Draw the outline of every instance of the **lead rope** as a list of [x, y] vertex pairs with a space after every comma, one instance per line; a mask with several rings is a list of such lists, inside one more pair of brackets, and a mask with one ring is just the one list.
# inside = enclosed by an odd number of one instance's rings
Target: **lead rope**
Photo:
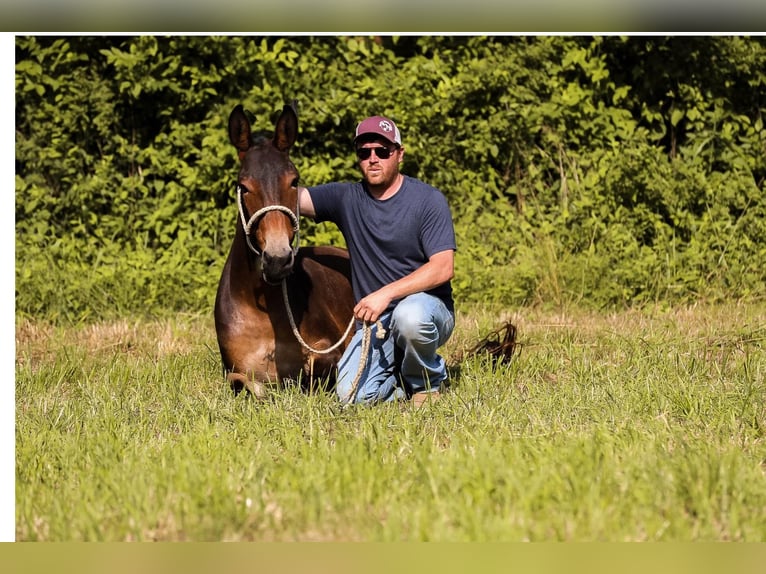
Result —
[[331, 352], [341, 345], [347, 338], [354, 324], [354, 319], [353, 316], [343, 335], [339, 340], [327, 349], [317, 349], [309, 345], [301, 336], [296, 324], [289, 302], [287, 287], [287, 281], [285, 277], [281, 283], [283, 299], [285, 305], [292, 330], [296, 338], [305, 349], [315, 354], [327, 354]]
[[[357, 393], [362, 374], [366, 365], [371, 344], [371, 326], [369, 322], [365, 321], [363, 325], [363, 334], [361, 344], [361, 354], [358, 368], [350, 390], [343, 402], [343, 407], [348, 407], [353, 401]], [[376, 321], [377, 327], [376, 334], [376, 338], [381, 339], [385, 338], [386, 332], [380, 321]]]
[[[347, 338], [355, 322], [353, 315], [342, 337], [335, 343], [331, 346], [325, 349], [317, 349], [311, 346], [302, 338], [296, 324], [289, 302], [287, 287], [287, 281], [285, 277], [281, 282], [283, 299], [287, 312], [289, 321], [294, 335], [298, 341], [305, 349], [314, 354], [328, 354], [340, 346]], [[363, 324], [362, 351], [358, 368], [350, 391], [346, 397], [344, 403], [347, 406], [356, 394], [361, 377], [368, 358], [371, 340], [371, 324], [366, 321]], [[376, 334], [376, 338], [380, 339], [384, 339], [386, 335], [386, 330], [379, 320], [375, 322], [377, 326]], [[313, 368], [313, 359], [311, 362]]]

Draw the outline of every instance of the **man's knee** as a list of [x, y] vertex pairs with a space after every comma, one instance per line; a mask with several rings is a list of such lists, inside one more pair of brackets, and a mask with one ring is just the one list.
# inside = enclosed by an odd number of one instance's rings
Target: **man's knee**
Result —
[[424, 306], [418, 303], [416, 297], [415, 298], [405, 299], [397, 305], [393, 312], [392, 324], [399, 336], [409, 340], [415, 340], [422, 337], [427, 333], [435, 329], [432, 318], [425, 311]]

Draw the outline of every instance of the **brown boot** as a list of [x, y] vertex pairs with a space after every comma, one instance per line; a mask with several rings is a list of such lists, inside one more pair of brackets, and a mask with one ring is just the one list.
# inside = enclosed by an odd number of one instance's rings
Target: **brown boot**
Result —
[[428, 403], [432, 403], [438, 400], [440, 396], [440, 391], [424, 391], [415, 393], [412, 397], [412, 403], [415, 408], [419, 408], [423, 406]]

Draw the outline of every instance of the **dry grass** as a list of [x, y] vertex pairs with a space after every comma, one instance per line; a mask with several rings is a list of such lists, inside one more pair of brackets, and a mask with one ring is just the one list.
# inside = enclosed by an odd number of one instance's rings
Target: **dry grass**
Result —
[[458, 313], [456, 330], [452, 338], [445, 347], [445, 356], [456, 357], [492, 330], [509, 321], [517, 326], [520, 351], [531, 346], [537, 346], [566, 337], [575, 344], [594, 345], [605, 336], [625, 339], [626, 343], [655, 345], [683, 340], [689, 347], [702, 348], [711, 356], [730, 350], [743, 350], [743, 345], [766, 341], [766, 305], [747, 305], [743, 304], [719, 305], [697, 305], [670, 308], [662, 306], [603, 313], [581, 309], [572, 309], [551, 311], [538, 308], [526, 308], [512, 311], [504, 310], [472, 310], [466, 313]]
[[52, 359], [62, 348], [73, 347], [84, 349], [91, 355], [116, 354], [160, 358], [172, 355], [186, 355], [199, 350], [200, 344], [215, 345], [215, 336], [212, 318], [198, 315], [182, 315], [172, 319], [154, 320], [134, 319], [100, 322], [72, 327], [56, 326], [46, 322], [23, 319], [16, 324], [16, 336], [17, 362], [21, 365], [28, 363], [33, 364]]

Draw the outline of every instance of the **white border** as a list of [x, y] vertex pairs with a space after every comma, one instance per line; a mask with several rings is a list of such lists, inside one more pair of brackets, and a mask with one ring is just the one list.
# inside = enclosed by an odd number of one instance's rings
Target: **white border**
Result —
[[9, 33], [1, 33], [0, 38], [0, 97], [4, 110], [0, 115], [0, 176], [6, 183], [2, 188], [0, 211], [0, 271], [0, 282], [2, 289], [0, 313], [2, 365], [7, 369], [7, 376], [0, 378], [0, 542], [15, 541], [15, 247], [15, 90], [14, 86], [15, 46], [15, 36]]

